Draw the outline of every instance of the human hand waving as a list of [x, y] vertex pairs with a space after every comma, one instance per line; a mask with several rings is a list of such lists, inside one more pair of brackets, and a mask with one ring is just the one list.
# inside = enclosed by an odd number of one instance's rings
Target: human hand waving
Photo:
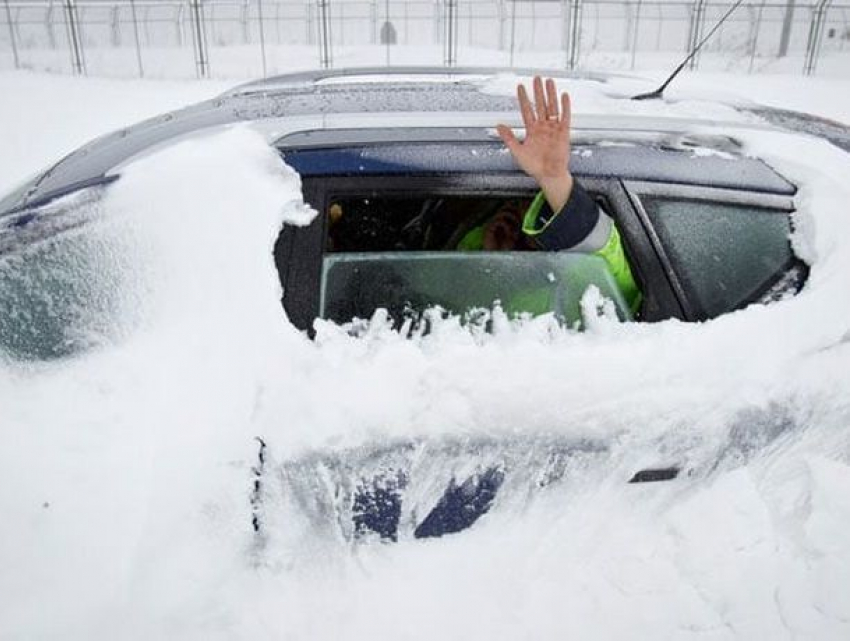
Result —
[[564, 91], [560, 97], [560, 106], [554, 80], [550, 78], [545, 81], [545, 92], [543, 80], [538, 76], [533, 79], [534, 105], [532, 105], [524, 85], [518, 84], [517, 93], [526, 133], [524, 141], [518, 140], [510, 128], [502, 124], [497, 125], [497, 131], [520, 167], [538, 182], [553, 210], [560, 211], [568, 200], [572, 190], [573, 180], [568, 167], [570, 155], [570, 131], [571, 109], [569, 95]]

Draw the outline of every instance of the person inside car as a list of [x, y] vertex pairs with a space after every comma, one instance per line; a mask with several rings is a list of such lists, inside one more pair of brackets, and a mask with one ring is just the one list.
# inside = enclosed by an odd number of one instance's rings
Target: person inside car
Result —
[[615, 280], [633, 311], [639, 307], [641, 296], [623, 248], [619, 232], [614, 222], [574, 178], [569, 170], [571, 107], [568, 93], [562, 92], [559, 100], [554, 80], [550, 78], [544, 82], [539, 76], [533, 79], [534, 105], [530, 100], [525, 86], [520, 83], [517, 87], [518, 100], [526, 134], [523, 140], [519, 140], [508, 125], [498, 124], [497, 130], [519, 167], [537, 182], [540, 191], [522, 215], [509, 203], [482, 225], [466, 234], [456, 248], [463, 250], [516, 250], [534, 248], [549, 251], [573, 250], [596, 254], [605, 260]]

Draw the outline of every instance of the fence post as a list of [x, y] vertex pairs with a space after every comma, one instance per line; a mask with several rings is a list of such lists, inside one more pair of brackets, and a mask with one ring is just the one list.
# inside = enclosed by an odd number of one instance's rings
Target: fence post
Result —
[[433, 0], [433, 42], [435, 46], [441, 42], [441, 22], [442, 18], [441, 14], [442, 0]]
[[72, 62], [72, 66], [75, 73], [79, 75], [86, 75], [86, 70], [82, 42], [76, 5], [75, 0], [64, 0], [64, 5], [69, 44]]
[[814, 73], [822, 42], [823, 30], [824, 23], [831, 0], [819, 0], [814, 9], [810, 26], [804, 65], [804, 75], [811, 75]]
[[120, 17], [119, 13], [120, 9], [120, 5], [113, 5], [110, 9], [110, 23], [111, 37], [110, 39], [112, 47], [120, 47], [121, 45]]
[[[385, 43], [385, 64], [387, 67], [391, 66], [391, 45], [392, 47], [391, 39], [387, 36]], [[389, 0], [385, 0], [384, 7], [385, 12], [384, 19], [385, 20], [384, 24], [390, 24], [390, 13]]]
[[[473, 15], [473, 4], [469, 3], [467, 6], [467, 42], [470, 47], [475, 43], [474, 32], [474, 27], [476, 16]], [[458, 17], [460, 12], [460, 8], [458, 5]]]
[[274, 19], [276, 38], [277, 44], [282, 44], [280, 22], [281, 22], [280, 15], [280, 11], [281, 5], [278, 1], [274, 3], [275, 9], [275, 15]]
[[47, 33], [50, 49], [54, 51], [57, 47], [56, 37], [53, 22], [54, 4], [53, 0], [49, 0], [45, 14], [45, 28]]
[[793, 23], [793, 19], [795, 6], [795, 0], [787, 0], [785, 14], [780, 39], [778, 57], [783, 57], [787, 55]]
[[762, 24], [763, 12], [766, 0], [762, 0], [761, 4], [759, 5], [751, 43], [750, 59], [748, 73], [752, 73], [754, 65], [754, 60], [757, 53], [758, 39], [759, 34]]
[[576, 69], [579, 63], [583, 14], [583, 0], [572, 0], [570, 22], [570, 46], [568, 64], [568, 69], [572, 70]]
[[404, 44], [407, 45], [410, 43], [409, 28], [409, 6], [406, 2], [403, 6], [404, 8], [404, 15], [403, 19], [404, 27]]
[[240, 11], [240, 23], [242, 34], [242, 44], [250, 44], [249, 21], [249, 14], [250, 0], [242, 0]]
[[262, 67], [263, 78], [267, 77], [267, 61], [264, 27], [263, 0], [257, 0], [258, 20], [259, 35], [260, 43]]
[[20, 69], [20, 61], [17, 47], [16, 36], [12, 19], [11, 10], [9, 4], [9, 0], [4, 0], [7, 22], [9, 30], [10, 43], [11, 45], [13, 56], [15, 69]]
[[458, 25], [457, 4], [457, 0], [444, 0], [444, 13], [445, 17], [444, 26], [444, 66], [452, 67], [456, 65], [457, 61], [457, 44], [458, 38], [457, 29]]
[[138, 18], [136, 8], [135, 0], [130, 0], [131, 14], [136, 52], [136, 56], [139, 75], [140, 78], [144, 77], [144, 70], [143, 66], [138, 25]]
[[178, 46], [182, 48], [184, 46], [185, 38], [185, 30], [184, 17], [185, 5], [181, 2], [177, 7], [177, 11], [175, 15], [175, 27]]
[[319, 46], [319, 63], [322, 68], [330, 68], [332, 65], [332, 53], [331, 32], [329, 0], [317, 0], [318, 16]]
[[204, 16], [202, 0], [189, 0], [190, 15], [196, 66], [196, 73], [199, 78], [205, 78], [209, 77], [209, 62], [206, 38], [206, 32], [204, 24]]
[[498, 5], [498, 21], [499, 25], [498, 42], [498, 49], [503, 52], [505, 48], [505, 34], [506, 30], [505, 26], [506, 18], [505, 0], [499, 0]]
[[531, 46], [534, 47], [536, 43], [537, 19], [536, 6], [536, 2], [533, 1], [528, 3], [530, 15], [531, 30], [530, 39]]
[[565, 56], [564, 60], [565, 68], [569, 68], [569, 60], [570, 26], [570, 0], [561, 0], [561, 33], [560, 44]]
[[[151, 46], [152, 41], [150, 33], [150, 24], [151, 20], [150, 15], [150, 11], [151, 7], [144, 7], [139, 22], [143, 28], [145, 43], [147, 46]], [[182, 13], [183, 6], [182, 2], [178, 5]], [[180, 41], [180, 47], [183, 43], [182, 37]]]
[[642, 6], [642, 0], [638, 0], [635, 13], [634, 24], [634, 29], [632, 37], [631, 60], [630, 68], [633, 70], [635, 68], [637, 47], [639, 38], [639, 30]]
[[516, 0], [511, 0], [511, 13], [510, 36], [509, 64], [510, 68], [514, 67], [514, 57], [516, 37]]
[[[689, 35], [686, 47], [686, 53], [694, 50], [701, 39], [705, 13], [705, 0], [695, 0], [693, 7], [693, 11], [689, 31]], [[692, 70], [697, 68], [699, 53], [691, 58], [687, 68]]]

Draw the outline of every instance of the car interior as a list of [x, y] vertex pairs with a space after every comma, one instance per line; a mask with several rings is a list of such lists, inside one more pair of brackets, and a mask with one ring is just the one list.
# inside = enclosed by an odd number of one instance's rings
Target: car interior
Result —
[[522, 218], [532, 200], [529, 193], [509, 194], [384, 195], [380, 194], [332, 197], [325, 211], [326, 229], [320, 300], [320, 316], [343, 323], [356, 319], [368, 320], [377, 309], [385, 309], [396, 326], [408, 321], [417, 328], [424, 312], [462, 315], [464, 322], [487, 317], [496, 305], [510, 317], [551, 313], [567, 324], [581, 323], [581, 299], [589, 285], [595, 285], [613, 304], [621, 319], [632, 319], [632, 313], [602, 259], [587, 253], [570, 252], [554, 253], [540, 252], [520, 230]]
[[[525, 197], [510, 198], [490, 196], [455, 196], [391, 197], [377, 195], [365, 197], [347, 197], [333, 200], [327, 212], [329, 222], [327, 252], [405, 251], [451, 251], [464, 249], [462, 242], [469, 233], [484, 224], [499, 212], [507, 209], [517, 213], [515, 221], [519, 222], [519, 215], [530, 205], [530, 199]], [[531, 244], [511, 248], [518, 251], [532, 249]]]
[[806, 278], [805, 266], [794, 255], [788, 239], [792, 229], [790, 198], [683, 185], [652, 184], [582, 177], [583, 184], [617, 223], [625, 250], [644, 297], [640, 309], [627, 310], [604, 262], [593, 266], [593, 256], [564, 252], [551, 255], [519, 242], [504, 251], [485, 251], [481, 244], [481, 227], [504, 209], [522, 213], [535, 192], [535, 185], [520, 175], [501, 175], [304, 177], [305, 199], [322, 214], [306, 229], [284, 230], [275, 253], [285, 290], [284, 306], [295, 325], [310, 332], [314, 318], [326, 318], [343, 324], [355, 319], [368, 320], [377, 309], [386, 309], [397, 326], [433, 307], [453, 314], [477, 317], [496, 303], [510, 316], [552, 313], [569, 326], [581, 321], [580, 299], [589, 284], [597, 286], [622, 320], [705, 319], [775, 296], [775, 288], [797, 292]]

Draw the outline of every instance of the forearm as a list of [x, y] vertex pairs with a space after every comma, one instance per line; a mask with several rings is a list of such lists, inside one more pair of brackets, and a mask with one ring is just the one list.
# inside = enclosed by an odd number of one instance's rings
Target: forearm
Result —
[[569, 171], [565, 170], [562, 174], [551, 176], [545, 176], [535, 177], [549, 205], [554, 212], [560, 212], [568, 202], [574, 186], [574, 180]]
[[[611, 219], [601, 211], [597, 203], [582, 187], [578, 182], [572, 181], [570, 193], [558, 209], [552, 208], [548, 193], [542, 191], [536, 198], [524, 217], [523, 230], [539, 248], [550, 251], [558, 251], [577, 247], [590, 237], [598, 237], [601, 241], [597, 246], [589, 247], [587, 251], [593, 251], [602, 246], [607, 239], [606, 231], [610, 230]], [[605, 227], [601, 234], [597, 233], [599, 227]]]

